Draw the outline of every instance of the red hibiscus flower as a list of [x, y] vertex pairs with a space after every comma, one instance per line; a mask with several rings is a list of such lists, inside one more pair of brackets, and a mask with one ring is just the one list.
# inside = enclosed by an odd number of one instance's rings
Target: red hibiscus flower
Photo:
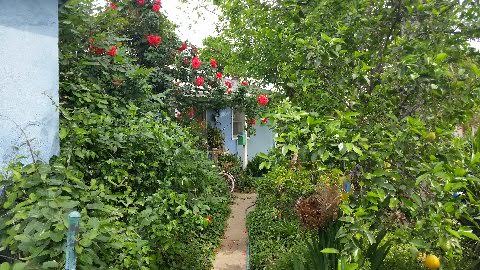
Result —
[[113, 46], [108, 50], [107, 54], [111, 56], [111, 57], [115, 57], [117, 54], [117, 48], [116, 46]]
[[191, 64], [193, 69], [197, 69], [200, 68], [201, 64], [201, 63], [200, 59], [196, 56], [194, 58], [193, 56], [192, 62]]
[[248, 120], [248, 124], [251, 126], [255, 126], [256, 124], [256, 119], [254, 118], [252, 118]]
[[216, 69], [218, 66], [218, 64], [216, 60], [212, 58], [210, 61], [210, 64], [212, 68]]
[[227, 94], [231, 94], [233, 92], [232, 89], [233, 88], [227, 88], [226, 93]]
[[226, 82], [225, 80], [225, 86], [226, 84], [227, 88], [232, 88], [233, 85], [232, 82], [227, 80]]
[[152, 7], [152, 11], [157, 12], [159, 12], [161, 7], [161, 2], [159, 1], [155, 1]]
[[117, 10], [118, 8], [119, 7], [115, 4], [117, 3], [111, 2], [110, 1], [109, 6], [112, 10]]
[[201, 86], [203, 85], [205, 81], [203, 77], [202, 76], [198, 76], [195, 81], [195, 83], [197, 86]]
[[145, 0], [138, 0], [136, 1], [138, 5], [142, 6], [145, 5]]
[[248, 86], [249, 85], [248, 81], [242, 81], [241, 85], [244, 86]]
[[258, 104], [262, 106], [266, 106], [269, 102], [269, 99], [267, 95], [266, 94], [262, 94], [258, 96], [257, 100]]
[[187, 49], [187, 43], [186, 42], [182, 42], [181, 46], [178, 48], [178, 51], [181, 52]]
[[147, 38], [147, 40], [150, 46], [157, 46], [162, 42], [162, 38], [160, 36], [156, 35], [148, 35]]
[[221, 72], [217, 72], [216, 75], [217, 79], [222, 79], [223, 75]]
[[264, 124], [267, 124], [268, 122], [268, 118], [262, 118], [261, 122]]

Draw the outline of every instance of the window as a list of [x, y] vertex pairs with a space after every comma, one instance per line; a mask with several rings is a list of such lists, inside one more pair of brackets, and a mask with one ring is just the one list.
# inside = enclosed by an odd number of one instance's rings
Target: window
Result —
[[233, 139], [237, 139], [239, 134], [240, 135], [243, 134], [245, 127], [245, 116], [244, 112], [235, 110], [233, 110], [232, 117], [232, 135]]

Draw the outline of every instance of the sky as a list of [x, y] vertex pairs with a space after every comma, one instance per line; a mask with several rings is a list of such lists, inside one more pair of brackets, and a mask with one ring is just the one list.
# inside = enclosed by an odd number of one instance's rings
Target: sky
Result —
[[[189, 0], [187, 5], [177, 0], [164, 0], [162, 3], [163, 7], [163, 11], [171, 21], [178, 25], [177, 33], [182, 40], [188, 40], [193, 44], [201, 47], [203, 39], [209, 36], [213, 36], [217, 34], [215, 27], [218, 22], [218, 16], [219, 12], [209, 1], [201, 0]], [[199, 11], [195, 11], [195, 7], [199, 7], [200, 6], [203, 8], [198, 9]]]

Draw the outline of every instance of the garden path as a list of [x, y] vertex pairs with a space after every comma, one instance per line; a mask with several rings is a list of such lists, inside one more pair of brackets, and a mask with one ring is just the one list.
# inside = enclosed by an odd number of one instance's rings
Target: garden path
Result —
[[222, 240], [221, 245], [214, 262], [214, 270], [246, 270], [247, 248], [248, 239], [246, 228], [246, 219], [247, 211], [251, 211], [256, 200], [257, 195], [253, 193], [248, 194], [242, 193], [234, 193], [233, 196], [234, 200], [231, 207], [231, 211], [224, 237]]

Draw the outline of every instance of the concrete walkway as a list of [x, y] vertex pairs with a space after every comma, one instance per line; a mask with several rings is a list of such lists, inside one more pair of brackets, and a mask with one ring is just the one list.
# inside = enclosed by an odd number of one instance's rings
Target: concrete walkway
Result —
[[251, 211], [256, 200], [256, 194], [250, 194], [234, 193], [233, 195], [234, 201], [231, 207], [231, 212], [223, 240], [214, 262], [214, 270], [246, 270], [247, 234], [245, 222], [246, 220], [246, 211], [249, 206], [248, 211]]

